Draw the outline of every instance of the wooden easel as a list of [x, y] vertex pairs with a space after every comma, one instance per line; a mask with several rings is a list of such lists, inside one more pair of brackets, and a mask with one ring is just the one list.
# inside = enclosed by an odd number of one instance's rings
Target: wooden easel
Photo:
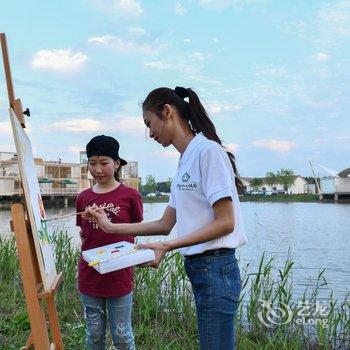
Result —
[[[44, 292], [34, 244], [29, 221], [25, 217], [25, 212], [22, 204], [13, 204], [11, 207], [12, 220], [11, 225], [12, 229], [15, 233], [16, 244], [20, 266], [24, 292], [31, 328], [31, 332], [25, 345], [21, 350], [26, 350], [33, 346], [37, 350], [64, 350], [55, 302], [55, 294], [61, 283], [63, 277], [62, 272], [58, 274], [50, 290]], [[43, 302], [45, 300], [46, 302], [48, 318], [52, 335], [53, 343], [50, 344], [46, 319]]]
[[[31, 332], [24, 347], [20, 349], [25, 350], [30, 349], [33, 345], [35, 350], [64, 350], [59, 324], [57, 311], [55, 303], [55, 295], [62, 281], [63, 277], [62, 273], [57, 274], [50, 288], [45, 291], [38, 261], [41, 257], [41, 253], [35, 247], [34, 239], [29, 219], [27, 219], [28, 215], [22, 204], [14, 204], [10, 207], [12, 216], [11, 227], [15, 234], [16, 243], [22, 279], [27, 311], [29, 316]], [[11, 75], [5, 34], [0, 32], [0, 36], [6, 80], [10, 107], [14, 110], [17, 117], [23, 128], [25, 127], [25, 120], [23, 114], [30, 115], [28, 108], [24, 113], [20, 99], [15, 99]], [[49, 326], [51, 333], [53, 342], [51, 344], [49, 335], [46, 314], [49, 322]], [[46, 303], [46, 313], [44, 308]]]

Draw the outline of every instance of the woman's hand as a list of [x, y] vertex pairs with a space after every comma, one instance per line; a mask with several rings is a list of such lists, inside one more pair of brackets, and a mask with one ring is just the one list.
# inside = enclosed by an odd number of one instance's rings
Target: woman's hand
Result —
[[93, 207], [88, 208], [85, 212], [81, 214], [81, 217], [85, 220], [89, 220], [95, 222], [103, 231], [108, 232], [106, 233], [111, 232], [111, 227], [112, 229], [113, 225], [109, 220], [106, 214], [103, 209], [96, 206], [91, 206]]
[[167, 252], [169, 251], [169, 248], [167, 242], [153, 242], [155, 243], [138, 244], [136, 245], [136, 249], [150, 249], [154, 250], [155, 255], [155, 259], [152, 261], [140, 265], [138, 266], [145, 267], [150, 267], [157, 268]]

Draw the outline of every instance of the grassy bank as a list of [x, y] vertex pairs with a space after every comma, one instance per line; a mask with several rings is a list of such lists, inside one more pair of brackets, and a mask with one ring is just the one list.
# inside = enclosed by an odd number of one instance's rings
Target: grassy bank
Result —
[[248, 202], [252, 201], [257, 202], [320, 202], [318, 196], [319, 195], [307, 194], [287, 194], [283, 195], [246, 195], [240, 196], [240, 201], [243, 202]]
[[[293, 262], [287, 261], [284, 267], [276, 274], [273, 268], [273, 260], [262, 256], [257, 271], [243, 274], [242, 301], [239, 308], [237, 333], [238, 349], [289, 349], [350, 349], [350, 299], [336, 302], [330, 294], [326, 314], [321, 317], [327, 322], [324, 328], [320, 323], [307, 326], [297, 323], [301, 307], [292, 297], [292, 289], [290, 278], [293, 268]], [[169, 254], [158, 270], [136, 268], [133, 316], [133, 324], [138, 350], [187, 349], [198, 349], [196, 332], [194, 307], [189, 284], [184, 271], [181, 257], [178, 253]], [[0, 349], [18, 349], [24, 344], [29, 333], [29, 324], [22, 292], [14, 238], [0, 238]], [[76, 265], [79, 252], [74, 248], [66, 232], [56, 232], [54, 241], [57, 261], [57, 270], [64, 272], [64, 281], [58, 293], [56, 302], [59, 312], [60, 322], [65, 348], [69, 350], [84, 349], [84, 323], [81, 306], [76, 289]], [[270, 300], [273, 306], [281, 311], [283, 305], [289, 305], [288, 320], [276, 317], [271, 324], [264, 325], [260, 319], [265, 320], [270, 318], [263, 311], [260, 300]], [[313, 289], [305, 291], [303, 298], [314, 309], [317, 304], [318, 289], [325, 282], [322, 270]], [[108, 339], [109, 348], [112, 349], [110, 339]]]
[[[291, 195], [243, 195], [239, 197], [241, 202], [307, 202], [320, 202], [318, 196], [319, 195], [307, 194], [293, 194]], [[143, 199], [144, 203], [167, 203], [169, 199], [169, 196], [153, 197], [146, 197], [146, 195]], [[333, 202], [335, 200], [329, 200]]]
[[150, 197], [144, 196], [143, 197], [143, 202], [146, 203], [168, 203], [169, 199], [169, 196]]

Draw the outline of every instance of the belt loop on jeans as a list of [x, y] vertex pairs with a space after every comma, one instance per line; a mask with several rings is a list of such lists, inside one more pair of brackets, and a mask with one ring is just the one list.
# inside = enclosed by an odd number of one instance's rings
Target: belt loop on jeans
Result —
[[217, 256], [226, 254], [231, 253], [235, 254], [235, 249], [233, 248], [218, 248], [220, 249], [208, 250], [201, 253], [186, 256], [186, 258], [192, 259], [197, 258], [208, 256]]

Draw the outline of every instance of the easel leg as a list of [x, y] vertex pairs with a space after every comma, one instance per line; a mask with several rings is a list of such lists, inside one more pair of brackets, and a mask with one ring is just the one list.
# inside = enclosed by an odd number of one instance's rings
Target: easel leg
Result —
[[29, 336], [25, 345], [26, 346], [21, 347], [21, 350], [28, 350], [34, 345], [33, 340], [32, 331], [29, 335]]
[[58, 320], [58, 316], [54, 298], [54, 294], [52, 294], [46, 298], [48, 316], [50, 325], [50, 327], [52, 334], [53, 342], [55, 345], [55, 349], [59, 350], [63, 350], [64, 349], [61, 335], [60, 328]]
[[35, 346], [35, 350], [47, 350], [50, 346], [45, 316], [38, 297], [37, 288], [37, 282], [35, 273], [33, 270], [35, 266], [32, 257], [31, 247], [24, 214], [23, 206], [19, 204], [13, 204], [11, 207], [16, 242], [22, 277], [25, 299], [31, 327], [31, 339]]

